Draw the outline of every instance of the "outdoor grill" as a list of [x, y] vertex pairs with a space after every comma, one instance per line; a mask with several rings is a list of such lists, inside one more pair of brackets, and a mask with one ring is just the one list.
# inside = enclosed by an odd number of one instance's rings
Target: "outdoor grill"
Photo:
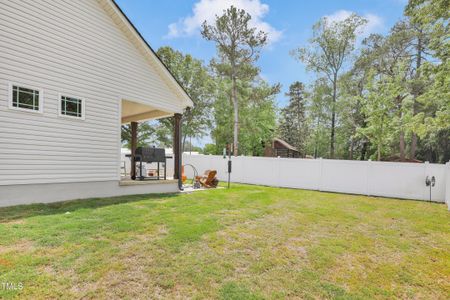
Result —
[[[135, 161], [140, 163], [140, 174], [139, 179], [142, 180], [146, 178], [153, 179], [160, 179], [160, 163], [162, 163], [164, 168], [164, 179], [166, 179], [166, 157], [164, 148], [146, 147], [137, 147], [135, 154]], [[157, 163], [157, 177], [153, 176], [151, 177], [142, 175], [142, 162], [147, 163]]]
[[147, 147], [138, 147], [136, 150], [135, 156], [140, 158], [143, 162], [149, 163], [156, 162], [161, 162], [161, 163], [166, 161], [165, 153], [165, 149], [163, 148]]

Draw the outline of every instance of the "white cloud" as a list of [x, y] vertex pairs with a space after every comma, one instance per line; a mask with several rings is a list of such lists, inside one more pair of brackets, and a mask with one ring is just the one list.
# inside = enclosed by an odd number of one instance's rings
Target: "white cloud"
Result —
[[204, 21], [210, 23], [214, 22], [216, 15], [220, 15], [228, 8], [232, 5], [240, 9], [243, 9], [252, 16], [250, 23], [251, 26], [268, 33], [268, 44], [273, 43], [281, 38], [282, 32], [275, 29], [268, 23], [262, 20], [269, 11], [269, 5], [261, 3], [260, 0], [201, 0], [194, 4], [192, 15], [179, 19], [177, 23], [173, 23], [168, 26], [169, 30], [167, 37], [171, 38], [183, 36], [190, 36], [198, 33], [201, 26]]
[[[362, 31], [360, 35], [362, 37], [368, 36], [369, 34], [374, 33], [380, 30], [384, 27], [384, 23], [382, 18], [378, 16], [373, 14], [368, 13], [364, 15], [361, 16], [364, 18], [368, 21], [366, 25], [362, 28]], [[329, 21], [334, 22], [342, 21], [350, 16], [353, 12], [351, 11], [344, 10], [340, 10], [330, 15], [325, 16]]]

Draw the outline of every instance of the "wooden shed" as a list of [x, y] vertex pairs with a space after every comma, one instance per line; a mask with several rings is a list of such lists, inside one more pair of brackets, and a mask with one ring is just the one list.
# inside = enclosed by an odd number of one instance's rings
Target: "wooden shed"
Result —
[[266, 157], [278, 157], [293, 158], [297, 158], [301, 157], [300, 153], [297, 148], [296, 148], [285, 141], [281, 139], [277, 138], [274, 138], [271, 143], [270, 145], [266, 146], [264, 153], [265, 158]]

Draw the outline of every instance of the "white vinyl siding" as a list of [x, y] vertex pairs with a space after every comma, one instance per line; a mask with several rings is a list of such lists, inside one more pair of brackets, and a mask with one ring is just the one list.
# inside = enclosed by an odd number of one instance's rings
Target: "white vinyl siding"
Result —
[[[120, 176], [119, 158], [120, 144], [120, 99], [142, 102], [167, 112], [182, 112], [181, 100], [168, 87], [166, 82], [105, 11], [97, 1], [89, 0], [66, 1], [60, 0], [12, 0], [1, 1], [0, 22], [0, 185], [118, 180]], [[8, 103], [9, 83], [37, 87], [43, 91], [42, 114], [28, 113], [11, 109]], [[60, 94], [69, 96], [73, 95], [87, 100], [83, 122], [76, 122], [60, 116]]]

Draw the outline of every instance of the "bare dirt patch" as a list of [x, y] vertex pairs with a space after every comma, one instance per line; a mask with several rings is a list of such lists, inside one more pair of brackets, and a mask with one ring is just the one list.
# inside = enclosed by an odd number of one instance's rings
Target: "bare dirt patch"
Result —
[[21, 253], [33, 251], [35, 249], [34, 246], [33, 242], [26, 240], [21, 240], [13, 244], [5, 246], [6, 245], [0, 245], [0, 255], [1, 255], [12, 252], [17, 252]]

